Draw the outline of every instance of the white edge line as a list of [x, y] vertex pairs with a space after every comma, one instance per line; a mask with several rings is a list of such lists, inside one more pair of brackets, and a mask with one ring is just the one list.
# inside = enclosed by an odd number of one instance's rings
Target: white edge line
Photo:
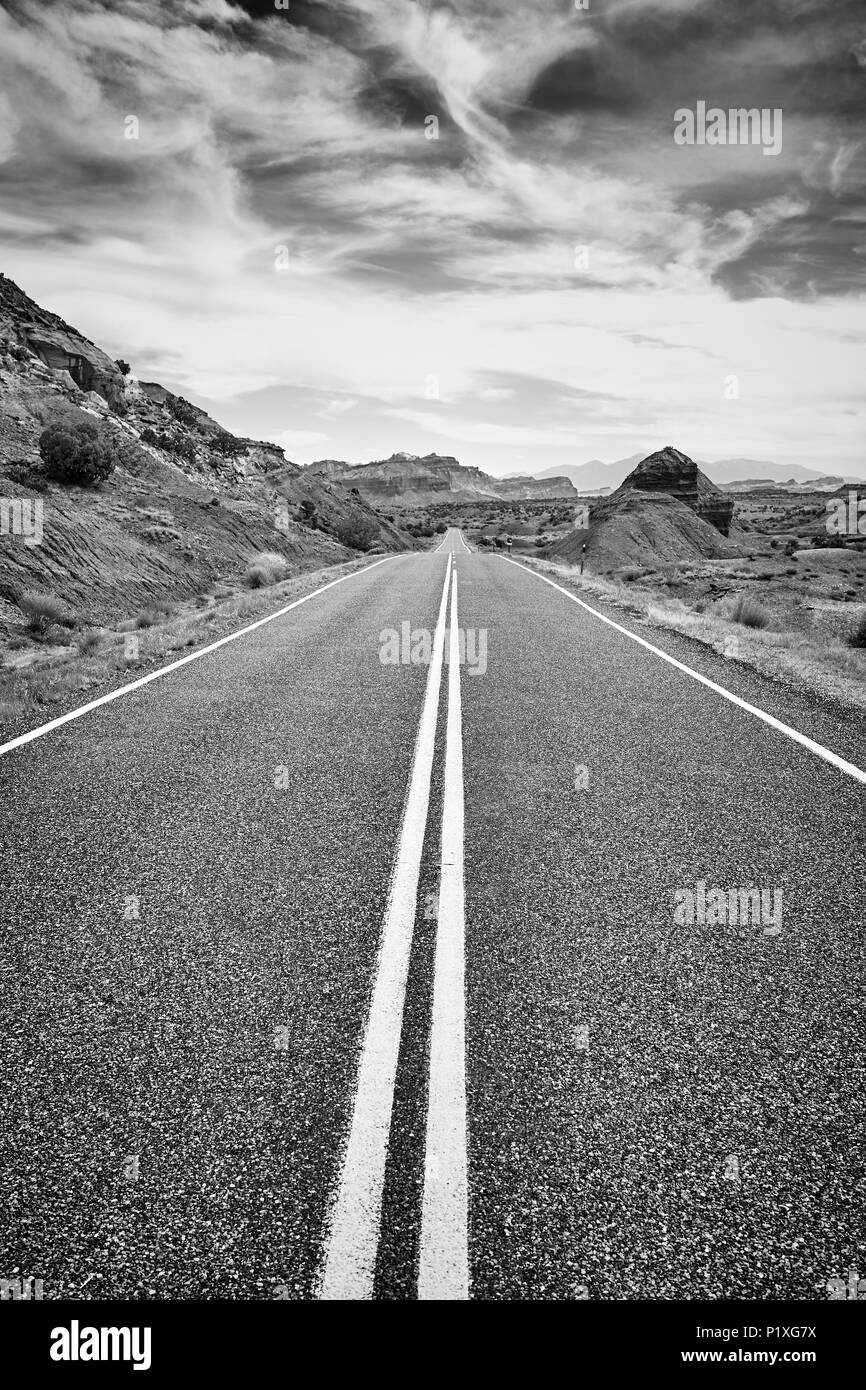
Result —
[[364, 1300], [372, 1297], [386, 1163], [409, 960], [416, 912], [417, 886], [427, 822], [443, 660], [448, 593], [452, 569], [450, 560], [446, 569], [425, 692], [377, 960], [354, 1093], [351, 1124], [342, 1163], [338, 1190], [330, 1218], [318, 1297], [323, 1300]]
[[198, 659], [286, 614], [291, 610], [343, 582], [366, 572], [395, 557], [388, 555], [370, 565], [341, 576], [297, 599], [273, 613], [221, 638], [201, 649], [177, 660], [55, 719], [10, 740], [0, 746], [0, 756], [43, 736], [57, 728], [142, 687], [157, 679]]
[[[459, 538], [464, 548], [464, 552], [469, 554], [473, 553], [471, 549], [468, 545], [460, 529], [452, 527], [448, 530], [457, 530]], [[446, 529], [446, 533], [442, 540], [432, 553], [433, 554], [440, 553], [448, 537], [448, 532]], [[456, 552], [450, 552], [452, 555]]]
[[681, 671], [801, 745], [845, 774], [866, 785], [866, 771], [853, 764], [759, 708], [742, 699], [598, 611], [571, 592], [542, 574], [505, 556], [499, 557], [548, 584], [608, 625]]
[[418, 1300], [456, 1301], [469, 1299], [465, 985], [464, 804], [460, 659], [457, 599], [456, 561], [452, 555], [454, 571], [451, 593], [448, 690], [440, 862], [439, 899], [434, 971], [428, 1104], [418, 1286]]

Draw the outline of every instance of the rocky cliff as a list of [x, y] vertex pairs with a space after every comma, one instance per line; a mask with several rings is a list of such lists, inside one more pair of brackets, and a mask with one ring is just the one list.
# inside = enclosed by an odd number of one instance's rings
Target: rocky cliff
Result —
[[310, 475], [325, 478], [345, 488], [354, 488], [371, 502], [396, 507], [417, 507], [447, 498], [519, 500], [533, 498], [575, 497], [575, 489], [569, 479], [560, 477], [537, 479], [525, 474], [503, 480], [487, 474], [477, 467], [462, 465], [455, 457], [430, 454], [422, 457], [400, 451], [387, 459], [362, 465], [354, 465], [333, 460], [316, 461], [305, 470]]
[[36, 356], [56, 379], [65, 384], [68, 380], [83, 393], [97, 392], [116, 413], [125, 413], [124, 376], [118, 364], [56, 315], [44, 309], [31, 299], [12, 281], [0, 273], [0, 339], [5, 337], [7, 350], [15, 346]]
[[[159, 384], [139, 380], [64, 321], [38, 305], [10, 280], [0, 276], [0, 498], [39, 503], [44, 512], [44, 537], [37, 546], [5, 534], [0, 549], [0, 639], [5, 621], [13, 628], [22, 616], [13, 609], [24, 590], [33, 589], [65, 598], [89, 621], [105, 622], [124, 615], [151, 600], [184, 598], [209, 590], [215, 582], [239, 582], [250, 560], [261, 551], [277, 551], [298, 571], [344, 560], [359, 549], [406, 549], [410, 540], [359, 496], [351, 495], [291, 463], [277, 445], [234, 436], [204, 411]], [[38, 441], [47, 424], [58, 421], [93, 421], [118, 456], [115, 471], [97, 487], [64, 486], [44, 476]]]

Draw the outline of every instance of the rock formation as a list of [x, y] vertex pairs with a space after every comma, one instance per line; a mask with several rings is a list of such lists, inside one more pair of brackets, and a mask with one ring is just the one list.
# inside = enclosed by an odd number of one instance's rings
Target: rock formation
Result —
[[[299, 569], [334, 563], [357, 549], [405, 549], [411, 539], [362, 499], [311, 475], [287, 459], [279, 446], [232, 435], [198, 407], [159, 384], [136, 380], [68, 324], [39, 306], [7, 278], [0, 276], [0, 496], [45, 505], [44, 539], [37, 547], [12, 542], [0, 548], [0, 649], [3, 641], [4, 613], [14, 632], [22, 619], [15, 606], [21, 593], [31, 588], [63, 595], [81, 616], [97, 623], [128, 614], [156, 597], [182, 598], [211, 589], [215, 581], [239, 582], [252, 555], [274, 549]], [[47, 423], [95, 421], [101, 434], [112, 441], [118, 460], [114, 472], [96, 488], [69, 487], [45, 476], [38, 439]]]
[[519, 500], [534, 498], [575, 497], [575, 489], [569, 479], [562, 477], [539, 479], [524, 475], [504, 479], [490, 476], [477, 467], [462, 465], [455, 457], [430, 454], [422, 457], [400, 451], [387, 459], [362, 465], [353, 465], [335, 460], [320, 460], [308, 466], [307, 472], [346, 488], [354, 488], [370, 501], [395, 507], [424, 505], [442, 499], [445, 495], [465, 498]]
[[694, 461], [671, 446], [665, 447], [641, 461], [611, 496], [611, 501], [629, 490], [647, 493], [664, 493], [684, 503], [725, 536], [729, 533], [734, 504], [698, 467]]
[[12, 281], [0, 274], [0, 314], [5, 322], [13, 323], [18, 344], [31, 352], [63, 382], [66, 373], [82, 392], [95, 391], [116, 414], [125, 413], [126, 406], [124, 377], [116, 362], [54, 314], [41, 308]]
[[614, 492], [594, 505], [588, 529], [571, 532], [552, 547], [551, 556], [573, 562], [579, 561], [584, 543], [587, 566], [599, 572], [610, 571], [624, 565], [652, 566], [684, 560], [736, 556], [740, 551], [735, 539], [729, 538], [735, 500], [722, 492], [687, 456], [669, 445], [641, 461]]

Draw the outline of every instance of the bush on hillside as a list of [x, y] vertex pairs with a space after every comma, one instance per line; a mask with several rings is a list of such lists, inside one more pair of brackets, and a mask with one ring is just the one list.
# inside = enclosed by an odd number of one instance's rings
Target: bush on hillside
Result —
[[28, 619], [28, 628], [32, 633], [42, 636], [54, 625], [72, 627], [75, 623], [74, 615], [65, 603], [53, 595], [27, 590], [18, 600], [18, 606]]
[[179, 423], [189, 426], [193, 426], [197, 424], [200, 412], [182, 397], [169, 397], [167, 403], [171, 412]]
[[108, 477], [115, 467], [117, 459], [115, 449], [110, 438], [101, 436], [96, 423], [91, 420], [84, 420], [79, 423], [60, 421], [48, 426], [40, 436], [39, 447], [47, 474], [58, 481], [90, 485]]
[[864, 615], [854, 632], [849, 639], [849, 645], [855, 648], [866, 649], [866, 615]]
[[243, 441], [237, 438], [227, 431], [220, 430], [208, 436], [208, 444], [210, 448], [226, 457], [233, 457], [245, 453], [247, 448]]
[[281, 581], [285, 577], [288, 566], [287, 560], [281, 555], [270, 552], [263, 552], [257, 556], [247, 569], [245, 575], [245, 581], [248, 587], [255, 589], [265, 587]]
[[340, 543], [350, 548], [362, 551], [368, 551], [378, 538], [378, 529], [373, 521], [367, 517], [347, 518], [338, 523], [334, 529], [333, 534]]
[[770, 624], [770, 616], [762, 606], [745, 594], [739, 594], [731, 614], [731, 620], [754, 629], [764, 629]]

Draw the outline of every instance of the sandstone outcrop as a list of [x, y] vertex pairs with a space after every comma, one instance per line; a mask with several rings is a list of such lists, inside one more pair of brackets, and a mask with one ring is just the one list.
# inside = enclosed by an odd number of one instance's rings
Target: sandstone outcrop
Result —
[[422, 457], [400, 451], [387, 459], [361, 465], [354, 465], [334, 460], [320, 460], [308, 466], [307, 473], [346, 488], [356, 488], [360, 494], [372, 502], [397, 507], [421, 506], [446, 498], [523, 500], [527, 499], [573, 497], [577, 494], [568, 477], [538, 479], [525, 475], [504, 479], [491, 476], [474, 466], [462, 465], [455, 457], [430, 454]]
[[54, 314], [41, 308], [12, 281], [0, 274], [0, 321], [4, 327], [11, 325], [18, 344], [31, 352], [64, 382], [66, 373], [77, 388], [84, 392], [96, 392], [116, 414], [124, 414], [126, 409], [125, 381], [122, 372], [111, 358]]
[[585, 560], [590, 569], [607, 573], [623, 565], [650, 566], [692, 560], [732, 557], [740, 554], [740, 547], [730, 534], [735, 500], [722, 492], [698, 467], [692, 459], [669, 445], [641, 461], [615, 491], [593, 506], [588, 528], [571, 532], [550, 549], [552, 557], [575, 563], [580, 559], [585, 544]]
[[[34, 547], [14, 538], [0, 548], [0, 650], [4, 635], [3, 600], [13, 613], [18, 596], [29, 588], [64, 596], [83, 620], [100, 623], [126, 616], [156, 598], [179, 599], [210, 590], [216, 582], [239, 583], [250, 558], [262, 551], [278, 551], [297, 570], [338, 562], [359, 548], [406, 549], [411, 540], [361, 498], [316, 478], [288, 460], [277, 445], [232, 435], [201, 409], [165, 387], [124, 374], [110, 358], [62, 320], [42, 309], [11, 281], [0, 276], [0, 496], [44, 507], [44, 537]], [[69, 487], [45, 476], [39, 449], [40, 436], [48, 423], [92, 421], [114, 444], [118, 461], [114, 472], [96, 487]]]
[[725, 536], [729, 534], [734, 505], [733, 499], [726, 496], [698, 467], [692, 459], [671, 446], [665, 447], [641, 461], [612, 495], [611, 499], [619, 497], [629, 490], [647, 493], [664, 493], [684, 503]]

